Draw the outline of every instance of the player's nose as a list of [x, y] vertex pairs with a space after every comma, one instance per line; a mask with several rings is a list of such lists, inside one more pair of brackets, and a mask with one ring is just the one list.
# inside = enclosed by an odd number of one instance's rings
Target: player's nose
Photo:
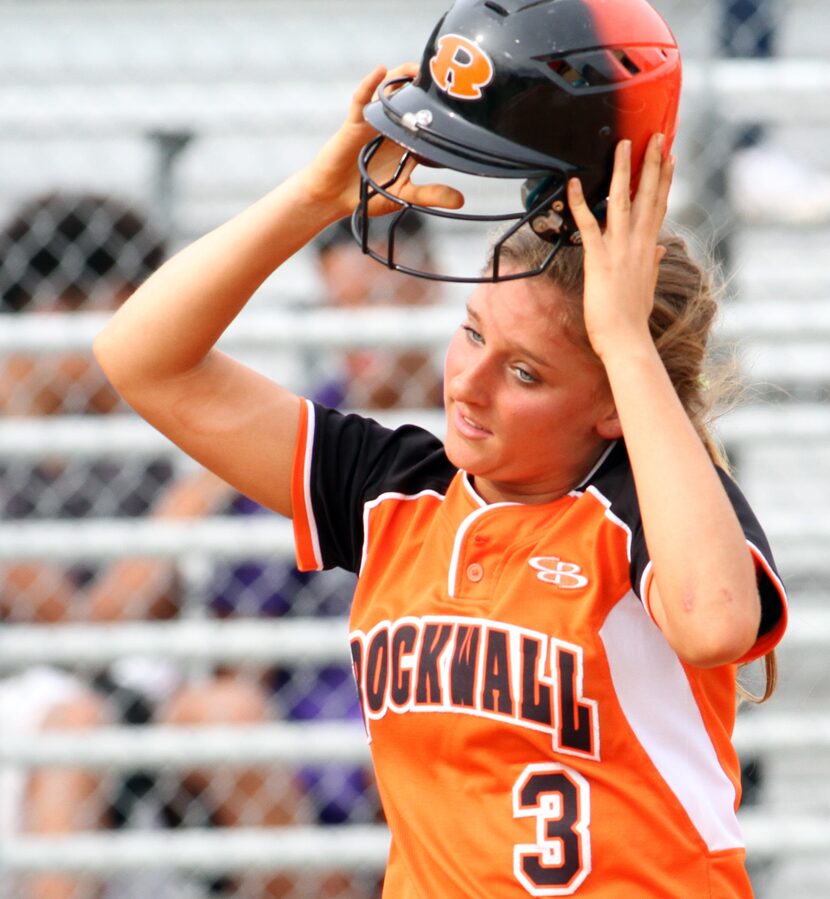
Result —
[[461, 364], [449, 374], [449, 391], [452, 398], [460, 402], [478, 406], [485, 405], [492, 394], [493, 378], [492, 364], [485, 352], [480, 351], [466, 356]]

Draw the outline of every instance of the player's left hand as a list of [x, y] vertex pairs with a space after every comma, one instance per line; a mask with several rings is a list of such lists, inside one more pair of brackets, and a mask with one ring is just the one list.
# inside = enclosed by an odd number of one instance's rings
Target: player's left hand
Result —
[[606, 228], [602, 229], [586, 203], [578, 179], [572, 179], [568, 186], [568, 200], [576, 223], [580, 230], [585, 253], [584, 314], [587, 334], [593, 349], [602, 360], [610, 352], [631, 350], [632, 344], [650, 339], [648, 323], [653, 306], [659, 264], [665, 251], [657, 242], [666, 213], [675, 160], [663, 156], [664, 136], [655, 134], [647, 147], [636, 196], [631, 201], [631, 142], [622, 140], [616, 149], [608, 206]]

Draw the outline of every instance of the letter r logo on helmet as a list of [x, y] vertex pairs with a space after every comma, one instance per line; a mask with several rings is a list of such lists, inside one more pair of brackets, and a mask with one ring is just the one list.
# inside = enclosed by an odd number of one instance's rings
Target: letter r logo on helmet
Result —
[[494, 66], [489, 56], [474, 42], [460, 35], [454, 34], [445, 34], [438, 40], [436, 53], [429, 62], [430, 72], [435, 83], [440, 89], [455, 98], [469, 100], [479, 99], [482, 95], [482, 88], [489, 84], [494, 75]]

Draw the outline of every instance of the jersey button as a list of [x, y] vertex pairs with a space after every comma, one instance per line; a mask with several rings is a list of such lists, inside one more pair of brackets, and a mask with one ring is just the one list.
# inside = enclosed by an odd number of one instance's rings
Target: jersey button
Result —
[[483, 567], [477, 563], [473, 563], [468, 566], [466, 571], [467, 577], [471, 582], [476, 583], [480, 582], [484, 575]]

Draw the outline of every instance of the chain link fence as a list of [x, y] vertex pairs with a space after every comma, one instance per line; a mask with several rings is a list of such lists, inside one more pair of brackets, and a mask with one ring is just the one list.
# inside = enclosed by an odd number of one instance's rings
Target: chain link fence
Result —
[[[369, 764], [347, 652], [345, 622], [354, 581], [344, 573], [299, 574], [285, 525], [185, 459], [133, 416], [111, 390], [89, 354], [90, 338], [121, 301], [171, 252], [256, 198], [308, 159], [341, 119], [354, 84], [375, 63], [417, 58], [444, 2], [245, 0], [0, 1], [0, 294], [0, 793], [0, 895], [5, 899], [378, 898], [388, 840]], [[782, 549], [797, 607], [811, 613], [827, 587], [829, 526], [820, 508], [830, 480], [826, 301], [830, 280], [821, 262], [830, 220], [830, 175], [820, 170], [830, 119], [822, 100], [830, 81], [824, 40], [830, 15], [816, 0], [725, 0], [694, 4], [656, 2], [674, 27], [687, 61], [687, 93], [678, 149], [682, 164], [671, 215], [726, 264], [734, 309], [724, 334], [750, 334], [754, 382], [774, 383], [775, 410], [753, 405], [723, 425], [757, 506]], [[441, 351], [459, 294], [388, 272], [359, 255], [336, 226], [266, 283], [227, 340], [229, 350], [300, 393], [390, 420], [415, 416], [440, 432]], [[828, 757], [827, 739], [796, 715], [797, 746], [810, 751], [800, 780], [777, 769], [782, 736], [755, 733], [750, 714], [744, 736], [748, 794], [761, 814], [746, 818], [758, 895], [825, 896], [830, 878], [822, 859], [830, 840], [821, 826], [830, 798], [815, 788]], [[827, 715], [830, 696], [820, 660], [828, 639], [821, 616], [802, 629], [778, 710]], [[414, 257], [478, 253], [467, 238], [417, 231], [406, 237]], [[800, 861], [789, 864], [771, 839], [779, 812], [807, 829], [784, 843]], [[781, 317], [783, 289], [799, 293], [798, 313]], [[769, 472], [802, 472], [808, 464], [816, 478], [789, 481]], [[782, 345], [781, 328], [801, 323]]]

